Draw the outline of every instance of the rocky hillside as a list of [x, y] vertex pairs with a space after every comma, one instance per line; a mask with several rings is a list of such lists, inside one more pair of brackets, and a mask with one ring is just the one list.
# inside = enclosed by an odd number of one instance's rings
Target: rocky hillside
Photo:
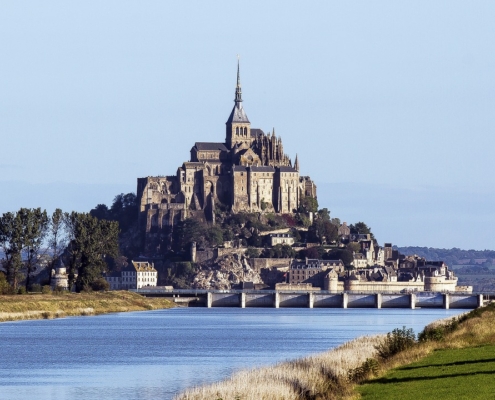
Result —
[[192, 287], [200, 289], [231, 289], [233, 286], [238, 285], [242, 282], [252, 282], [260, 285], [263, 281], [259, 273], [252, 269], [244, 255], [238, 254], [228, 254], [204, 263], [199, 266], [199, 269], [193, 279]]

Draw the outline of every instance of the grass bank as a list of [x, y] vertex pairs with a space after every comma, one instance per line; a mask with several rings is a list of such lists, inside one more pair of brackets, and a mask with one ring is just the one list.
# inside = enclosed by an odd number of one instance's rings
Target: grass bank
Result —
[[491, 304], [444, 324], [432, 324], [421, 333], [419, 343], [383, 361], [379, 369], [367, 375], [355, 389], [356, 397], [364, 400], [379, 399], [411, 399], [418, 400], [434, 398], [439, 400], [444, 399], [484, 399], [495, 398], [495, 337], [495, 304]]
[[273, 366], [236, 373], [226, 380], [209, 385], [190, 389], [176, 396], [175, 400], [201, 400], [205, 399], [224, 400], [323, 400], [342, 399], [346, 400], [429, 399], [480, 399], [495, 398], [495, 309], [495, 303], [458, 317], [430, 324], [416, 337], [412, 331], [405, 328], [397, 329], [386, 335], [359, 338], [327, 352], [297, 360], [280, 363]]
[[70, 316], [94, 315], [107, 313], [133, 311], [138, 311], [169, 308], [175, 306], [170, 300], [159, 298], [145, 298], [135, 293], [124, 291], [110, 291], [108, 292], [44, 294], [10, 295], [4, 295], [0, 296], [0, 322], [33, 319], [46, 319]]

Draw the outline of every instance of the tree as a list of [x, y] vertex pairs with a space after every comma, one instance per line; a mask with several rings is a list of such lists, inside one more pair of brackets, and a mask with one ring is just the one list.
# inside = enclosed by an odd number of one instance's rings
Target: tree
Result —
[[337, 250], [333, 250], [325, 255], [324, 254], [324, 259], [335, 260], [341, 259], [345, 267], [347, 267], [351, 266], [352, 262], [354, 261], [354, 257], [352, 252], [348, 250], [344, 249], [335, 249]]
[[314, 221], [312, 225], [308, 229], [308, 240], [311, 242], [319, 242], [319, 244], [330, 243], [338, 239], [338, 228], [331, 223], [329, 219], [323, 219], [319, 218]]
[[21, 270], [24, 266], [27, 272], [25, 285], [27, 290], [30, 283], [30, 279], [32, 274], [36, 268], [48, 225], [48, 218], [46, 212], [40, 208], [34, 209], [22, 208], [14, 214], [10, 212], [3, 214], [0, 220], [0, 246], [3, 250], [5, 255], [4, 266], [7, 273], [7, 279], [11, 286], [16, 290], [22, 277]]
[[310, 196], [306, 196], [300, 199], [299, 208], [296, 210], [300, 213], [307, 213], [311, 212], [316, 213], [318, 209], [318, 204], [317, 199]]
[[5, 255], [5, 259], [3, 262], [3, 266], [6, 272], [6, 279], [15, 292], [17, 289], [19, 281], [22, 277], [20, 271], [22, 267], [22, 258], [21, 254], [22, 250], [22, 231], [20, 218], [17, 213], [8, 212], [3, 214], [0, 220], [0, 245]]
[[61, 209], [57, 208], [52, 214], [49, 221], [49, 229], [48, 246], [50, 249], [52, 256], [49, 273], [49, 280], [51, 284], [52, 272], [55, 266], [55, 262], [61, 255], [64, 249], [66, 242], [66, 238], [64, 234], [64, 219], [63, 221], [64, 214]]
[[69, 279], [71, 284], [75, 277], [76, 270], [77, 272], [76, 287], [77, 292], [90, 288], [93, 283], [99, 279], [106, 268], [105, 257], [116, 257], [118, 253], [118, 237], [119, 227], [116, 221], [99, 220], [88, 213], [79, 213], [73, 212], [69, 214], [67, 213], [63, 216], [71, 238], [68, 247], [70, 256], [69, 267]]
[[260, 251], [256, 248], [252, 247], [248, 247], [245, 252], [245, 256], [248, 258], [258, 258], [260, 255]]
[[196, 242], [200, 246], [204, 245], [205, 239], [205, 229], [204, 225], [195, 219], [189, 218], [185, 220], [178, 223], [174, 230], [174, 244], [177, 251], [182, 251], [188, 249], [192, 242]]
[[223, 245], [224, 240], [223, 235], [222, 229], [220, 227], [216, 226], [210, 226], [212, 227], [208, 227], [205, 231], [205, 238], [207, 242], [210, 247], [217, 247]]
[[22, 252], [24, 256], [26, 271], [26, 280], [25, 285], [27, 291], [29, 287], [32, 274], [36, 269], [38, 261], [47, 232], [49, 225], [49, 220], [46, 211], [39, 208], [33, 209], [21, 208], [18, 212], [19, 217], [23, 234], [22, 241]]
[[368, 227], [365, 223], [360, 221], [355, 224], [352, 224], [349, 226], [351, 234], [370, 234], [372, 239], [374, 239], [374, 235], [371, 231], [371, 227]]

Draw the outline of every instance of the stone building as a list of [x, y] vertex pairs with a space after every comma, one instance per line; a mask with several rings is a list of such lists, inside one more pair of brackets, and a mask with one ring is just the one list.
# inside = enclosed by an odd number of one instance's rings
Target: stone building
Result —
[[140, 261], [132, 261], [129, 265], [118, 272], [114, 272], [106, 275], [105, 278], [109, 285], [110, 290], [119, 290], [138, 289], [151, 286], [157, 286], [157, 271], [152, 263]]
[[293, 285], [302, 284], [310, 284], [314, 287], [324, 288], [324, 279], [330, 270], [340, 273], [344, 271], [344, 263], [340, 260], [330, 260], [310, 259], [306, 258], [305, 260], [293, 260], [290, 266], [289, 273], [289, 284]]
[[305, 196], [316, 197], [316, 185], [309, 177], [300, 175], [300, 165], [296, 155], [294, 165], [288, 155], [284, 153], [282, 139], [276, 136], [274, 131], [266, 133], [259, 129], [253, 128], [244, 110], [238, 64], [234, 106], [226, 122], [225, 142], [196, 142], [190, 152], [190, 161], [182, 163], [175, 175], [138, 178], [137, 185], [137, 194], [140, 212], [140, 223], [147, 236], [164, 228], [169, 227], [188, 217], [194, 217], [214, 223], [215, 208], [220, 202], [235, 212], [262, 212], [289, 213], [298, 208], [301, 198]]
[[52, 290], [57, 289], [55, 288], [60, 288], [64, 290], [68, 290], [69, 283], [67, 271], [65, 266], [61, 258], [56, 261], [55, 268], [51, 272], [51, 286]]

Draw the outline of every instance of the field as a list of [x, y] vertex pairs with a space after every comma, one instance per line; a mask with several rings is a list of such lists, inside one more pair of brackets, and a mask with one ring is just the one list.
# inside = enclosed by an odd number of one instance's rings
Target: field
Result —
[[161, 298], [146, 298], [134, 293], [125, 291], [113, 291], [109, 292], [42, 294], [8, 295], [0, 295], [0, 322], [30, 319], [45, 319], [69, 316], [94, 315], [99, 314], [116, 312], [137, 311], [168, 308], [173, 307], [173, 303], [169, 300]]
[[394, 369], [382, 377], [360, 387], [359, 391], [363, 400], [382, 399], [418, 400], [425, 399], [466, 399], [475, 400], [495, 399], [495, 345], [487, 345], [483, 346], [455, 349], [442, 349], [436, 350], [431, 354], [418, 362]]

